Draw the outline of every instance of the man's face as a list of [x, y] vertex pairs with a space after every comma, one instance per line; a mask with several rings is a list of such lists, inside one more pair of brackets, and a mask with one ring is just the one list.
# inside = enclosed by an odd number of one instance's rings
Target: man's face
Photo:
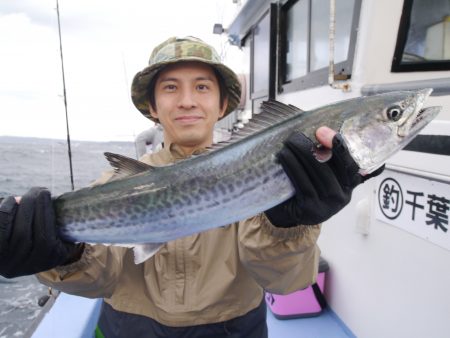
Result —
[[227, 101], [220, 109], [220, 89], [218, 80], [212, 68], [205, 64], [197, 62], [183, 62], [171, 65], [161, 71], [155, 84], [154, 92], [156, 109], [150, 108], [151, 115], [159, 120], [164, 129], [164, 140], [165, 144], [174, 143], [181, 147], [188, 153], [200, 148], [212, 145], [213, 129], [218, 119], [223, 116], [227, 105]]

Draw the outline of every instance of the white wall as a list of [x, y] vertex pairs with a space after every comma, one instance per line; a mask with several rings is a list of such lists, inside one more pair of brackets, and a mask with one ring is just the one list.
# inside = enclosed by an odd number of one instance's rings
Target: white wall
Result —
[[[379, 181], [375, 179], [356, 189], [351, 204], [325, 224], [319, 242], [323, 255], [330, 263], [330, 272], [327, 284], [327, 294], [331, 307], [358, 337], [366, 338], [413, 337], [430, 337], [437, 338], [450, 336], [450, 272], [447, 268], [450, 261], [450, 251], [400, 229], [377, 220], [371, 213], [369, 235], [359, 234], [357, 226], [358, 202], [368, 198], [373, 208], [376, 202], [374, 191]], [[374, 1], [363, 1], [352, 83], [354, 91], [364, 85], [450, 77], [450, 71], [403, 73], [389, 73], [397, 37], [397, 32], [403, 1], [378, 0]], [[446, 156], [413, 153], [402, 151], [388, 162], [399, 167], [416, 169], [426, 176], [439, 175], [450, 183], [450, 159]], [[426, 105], [443, 105], [444, 109], [435, 122], [427, 129], [427, 133], [450, 135], [450, 97], [429, 98]], [[297, 95], [296, 100], [301, 101], [302, 95]]]
[[393, 226], [377, 221], [372, 214], [368, 236], [358, 232], [356, 219], [358, 202], [362, 199], [370, 197], [372, 207], [376, 202], [373, 191], [378, 180], [374, 178], [374, 182], [368, 182], [363, 186], [356, 189], [351, 203], [340, 213], [331, 220], [325, 223], [319, 241], [323, 257], [330, 263], [330, 272], [328, 276], [326, 295], [332, 308], [349, 327], [357, 337], [370, 338], [409, 337], [447, 337], [450, 330], [449, 316], [450, 312], [450, 274], [447, 268], [450, 257], [450, 252]]

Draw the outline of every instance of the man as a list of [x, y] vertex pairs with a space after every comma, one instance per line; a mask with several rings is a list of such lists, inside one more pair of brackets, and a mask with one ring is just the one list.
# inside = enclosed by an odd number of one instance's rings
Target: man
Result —
[[[156, 124], [156, 125], [139, 133], [135, 139], [136, 152], [139, 158], [148, 152], [154, 152], [161, 149], [163, 140], [163, 132], [161, 124]], [[150, 148], [150, 151], [147, 149]]]
[[[353, 188], [369, 177], [361, 177], [342, 140], [334, 131], [321, 127], [317, 133], [318, 140], [333, 150], [333, 158], [325, 164], [316, 161], [310, 151], [310, 143], [300, 134], [291, 135], [277, 157], [296, 188], [296, 195], [289, 200], [261, 214], [239, 222], [166, 243], [153, 257], [138, 266], [133, 261], [133, 254], [129, 249], [110, 246], [66, 243], [58, 238], [48, 190], [33, 187], [22, 199], [19, 205], [13, 197], [5, 199], [0, 208], [0, 274], [10, 277], [34, 273], [42, 283], [71, 294], [105, 298], [98, 326], [105, 337], [228, 337], [267, 338], [266, 313], [263, 290], [278, 293], [288, 293], [307, 286], [316, 280], [319, 252], [316, 243], [320, 230], [319, 223], [329, 218], [349, 202]], [[145, 155], [140, 160], [155, 166], [163, 166], [183, 159], [212, 145], [214, 124], [235, 109], [239, 101], [241, 88], [234, 72], [223, 64], [212, 47], [197, 39], [191, 37], [182, 39], [171, 38], [155, 48], [150, 58], [149, 66], [135, 76], [132, 86], [132, 100], [143, 115], [163, 126], [164, 146], [159, 152]], [[107, 173], [96, 184], [101, 184], [115, 178], [113, 173]]]

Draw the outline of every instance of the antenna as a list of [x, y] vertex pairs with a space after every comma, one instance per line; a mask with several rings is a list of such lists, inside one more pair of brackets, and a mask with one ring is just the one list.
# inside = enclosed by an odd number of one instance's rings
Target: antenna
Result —
[[58, 24], [59, 39], [60, 47], [60, 52], [62, 71], [63, 90], [66, 121], [66, 130], [67, 136], [68, 152], [70, 172], [71, 186], [72, 192], [74, 189], [74, 183], [73, 174], [72, 159], [71, 146], [69, 128], [67, 101], [65, 81], [65, 77], [63, 57], [62, 43], [61, 34], [60, 22], [59, 5], [58, 0], [56, 0], [56, 5]]

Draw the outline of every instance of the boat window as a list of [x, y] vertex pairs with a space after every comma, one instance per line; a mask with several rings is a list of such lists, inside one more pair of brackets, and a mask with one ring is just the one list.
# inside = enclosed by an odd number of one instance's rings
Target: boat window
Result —
[[286, 38], [287, 42], [286, 55], [286, 70], [285, 79], [289, 81], [307, 74], [308, 70], [307, 64], [308, 56], [308, 1], [300, 1], [287, 11], [287, 17]]
[[253, 30], [253, 67], [252, 71], [253, 79], [252, 93], [260, 93], [267, 95], [269, 84], [269, 66], [270, 58], [269, 60], [270, 40], [270, 15], [266, 14]]
[[259, 106], [258, 102], [275, 97], [276, 47], [276, 29], [277, 7], [275, 4], [271, 4], [269, 8], [251, 29], [247, 39], [245, 41], [245, 45], [250, 46], [251, 54], [250, 96], [253, 103], [253, 112], [258, 112]]
[[[312, 0], [311, 19], [311, 63], [310, 67], [311, 71], [326, 67], [329, 65], [329, 22], [330, 10], [328, 3], [324, 6], [324, 0]], [[354, 0], [338, 0], [336, 3], [336, 27], [334, 49], [334, 59], [335, 63], [345, 61], [348, 53], [351, 29], [352, 16], [352, 12], [354, 5]]]
[[[285, 1], [281, 8], [280, 15], [280, 44], [281, 54], [279, 68], [279, 92], [293, 91], [326, 84], [328, 80], [329, 50], [329, 22], [330, 14], [329, 1], [325, 4], [323, 0], [293, 0]], [[356, 37], [356, 21], [359, 16], [360, 0], [336, 0], [334, 58], [335, 68], [340, 79], [351, 78], [351, 64], [353, 60], [353, 54]]]
[[450, 0], [405, 0], [397, 39], [397, 43], [393, 60], [392, 67], [392, 72], [422, 71], [433, 70], [450, 70]]

